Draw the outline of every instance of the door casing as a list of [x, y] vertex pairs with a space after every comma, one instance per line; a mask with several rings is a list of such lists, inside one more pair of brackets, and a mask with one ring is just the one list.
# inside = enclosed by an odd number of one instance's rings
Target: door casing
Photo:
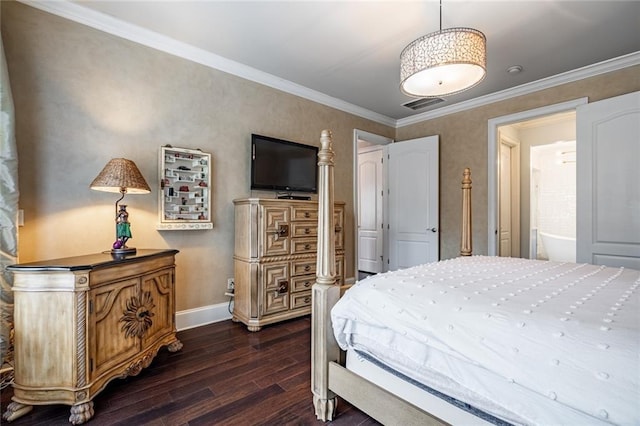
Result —
[[567, 111], [575, 110], [578, 106], [586, 104], [588, 100], [587, 96], [573, 100], [517, 113], [490, 119], [488, 122], [488, 167], [487, 171], [488, 179], [488, 198], [487, 255], [492, 256], [498, 255], [498, 243], [499, 237], [498, 233], [499, 215], [499, 183], [498, 179], [499, 173], [499, 147], [498, 128], [501, 126]]

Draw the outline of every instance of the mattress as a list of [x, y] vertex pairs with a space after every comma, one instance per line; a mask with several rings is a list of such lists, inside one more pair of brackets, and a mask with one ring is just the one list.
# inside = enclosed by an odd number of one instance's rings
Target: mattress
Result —
[[507, 422], [503, 421], [459, 400], [420, 383], [382, 363], [368, 355], [354, 350], [347, 350], [346, 355], [345, 367], [357, 375], [395, 395], [443, 421], [453, 425], [478, 426], [493, 425], [498, 426], [512, 426]]
[[350, 288], [331, 311], [334, 333], [341, 348], [363, 352], [421, 383], [474, 406], [497, 417], [516, 424], [640, 424], [640, 305], [639, 301], [640, 271], [592, 265], [480, 256], [453, 259], [369, 277]]

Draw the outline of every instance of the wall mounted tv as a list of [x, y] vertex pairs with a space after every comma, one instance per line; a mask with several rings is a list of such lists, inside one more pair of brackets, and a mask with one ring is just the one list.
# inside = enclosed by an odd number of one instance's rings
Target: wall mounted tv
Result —
[[251, 189], [273, 190], [277, 191], [317, 193], [317, 175], [318, 171], [317, 162], [318, 147], [306, 145], [260, 135], [252, 134], [251, 145]]

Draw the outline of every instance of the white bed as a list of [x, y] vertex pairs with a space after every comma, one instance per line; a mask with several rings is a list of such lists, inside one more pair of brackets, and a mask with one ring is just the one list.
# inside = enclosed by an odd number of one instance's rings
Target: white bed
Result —
[[341, 349], [354, 349], [367, 354], [415, 380], [512, 423], [537, 424], [583, 424], [603, 421], [618, 424], [640, 424], [640, 374], [638, 352], [640, 341], [638, 326], [640, 271], [580, 264], [475, 256], [459, 258], [378, 275], [362, 281], [347, 291], [332, 310], [332, 325]]
[[[332, 216], [328, 207], [333, 205], [333, 156], [329, 132], [323, 132], [320, 156], [319, 229], [318, 279], [313, 291], [312, 388], [317, 417], [321, 420], [331, 420], [335, 412], [337, 393], [384, 424], [470, 423], [559, 424], [640, 424], [640, 271], [579, 264], [477, 256], [459, 258], [378, 275], [359, 282], [341, 297], [332, 277]], [[470, 181], [463, 189], [463, 254], [470, 254]], [[469, 414], [466, 407], [446, 402], [421, 389], [424, 385], [472, 406], [475, 414]], [[342, 364], [338, 345], [349, 352], [346, 369]], [[398, 375], [407, 376], [413, 381], [408, 390]]]

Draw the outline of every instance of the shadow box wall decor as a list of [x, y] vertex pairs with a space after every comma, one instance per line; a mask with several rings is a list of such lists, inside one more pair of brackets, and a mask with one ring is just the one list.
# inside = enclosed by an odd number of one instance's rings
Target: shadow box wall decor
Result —
[[161, 147], [159, 159], [160, 188], [159, 193], [159, 230], [189, 230], [212, 229], [213, 225], [211, 215], [211, 154], [193, 149], [175, 148], [168, 145]]

